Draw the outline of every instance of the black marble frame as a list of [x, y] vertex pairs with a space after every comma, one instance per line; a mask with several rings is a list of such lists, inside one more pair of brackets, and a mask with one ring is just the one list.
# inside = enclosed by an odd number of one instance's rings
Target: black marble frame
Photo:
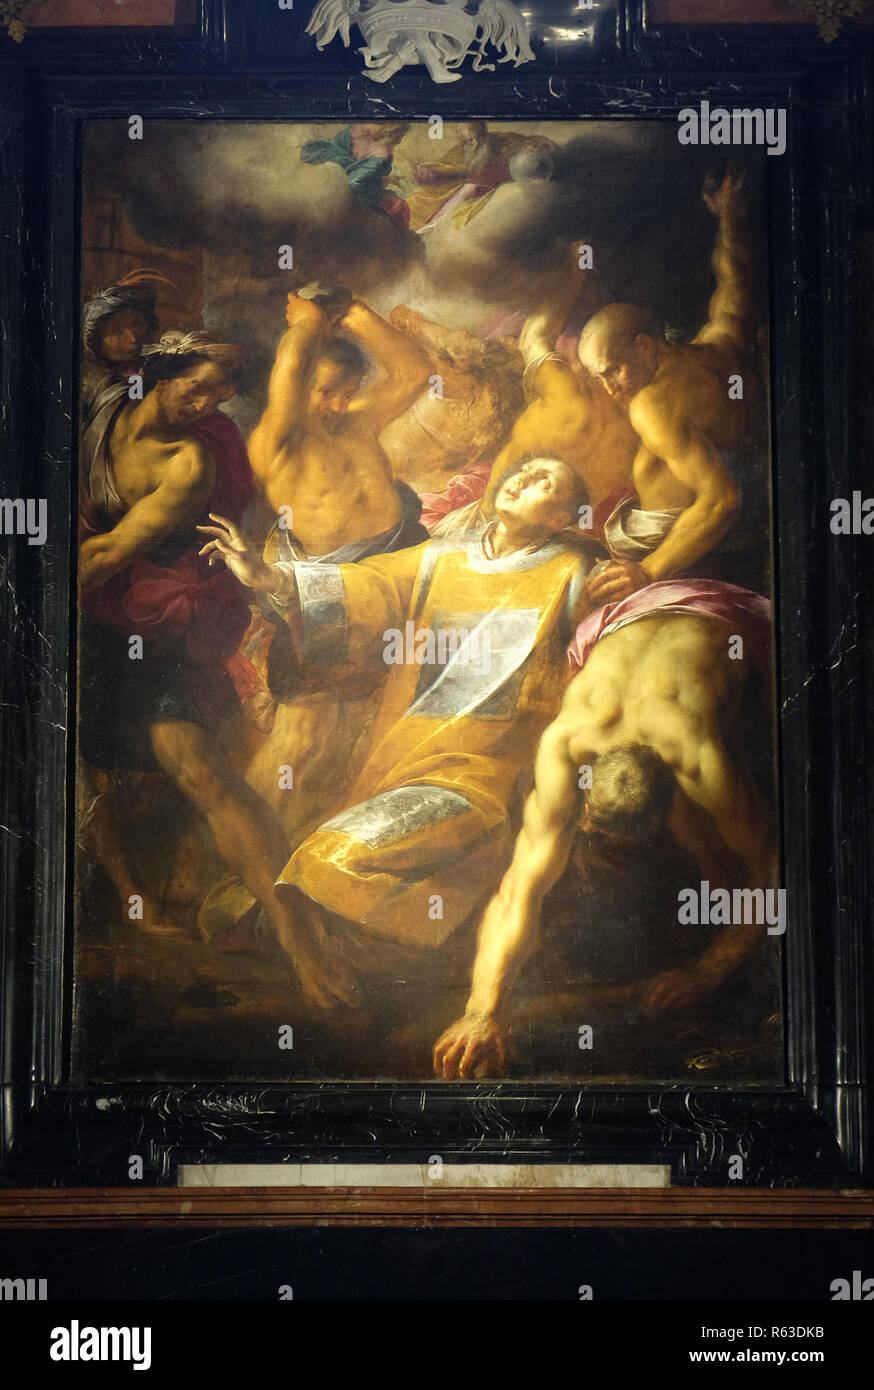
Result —
[[[180, 1162], [425, 1161], [434, 1152], [449, 1160], [668, 1163], [680, 1187], [727, 1183], [728, 1155], [744, 1155], [746, 1185], [853, 1187], [871, 1181], [870, 1096], [864, 1084], [871, 1043], [865, 681], [861, 590], [865, 540], [830, 536], [829, 501], [863, 485], [857, 458], [854, 253], [857, 227], [872, 214], [871, 43], [856, 37], [825, 47], [808, 28], [656, 32], [648, 25], [644, 0], [600, 0], [593, 11], [574, 12], [568, 0], [534, 0], [535, 63], [436, 87], [421, 70], [406, 70], [382, 88], [361, 77], [359, 57], [335, 43], [320, 57], [303, 31], [310, 5], [284, 13], [270, 0], [202, 0], [199, 29], [193, 35], [31, 31], [21, 47], [0, 49], [0, 186], [5, 234], [0, 262], [2, 495], [47, 497], [51, 536], [43, 549], [2, 536], [0, 719], [0, 940], [3, 1090], [0, 1182], [7, 1185], [128, 1186], [128, 1155], [145, 1157], [147, 1183], [170, 1184]], [[772, 378], [783, 850], [791, 922], [785, 940], [786, 1078], [784, 1086], [733, 1092], [725, 1084], [567, 1088], [535, 1083], [68, 1085], [71, 1010], [70, 823], [73, 662], [74, 400], [79, 210], [79, 127], [87, 117], [296, 118], [428, 117], [675, 117], [679, 108], [701, 100], [788, 107], [789, 151], [770, 163]]]

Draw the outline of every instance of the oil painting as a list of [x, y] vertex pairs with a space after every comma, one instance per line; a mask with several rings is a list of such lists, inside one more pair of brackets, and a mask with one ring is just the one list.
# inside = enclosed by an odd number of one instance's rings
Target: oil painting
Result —
[[772, 1086], [784, 1077], [781, 943], [787, 924], [776, 793], [766, 150], [683, 144], [675, 121], [262, 121], [86, 120], [82, 144], [77, 720], [73, 1074], [84, 1080], [526, 1080], [599, 1084]]

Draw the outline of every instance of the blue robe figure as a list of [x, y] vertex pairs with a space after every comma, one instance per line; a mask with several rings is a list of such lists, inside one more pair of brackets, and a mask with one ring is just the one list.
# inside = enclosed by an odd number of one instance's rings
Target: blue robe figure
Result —
[[387, 215], [401, 225], [407, 225], [409, 218], [405, 202], [394, 193], [387, 191], [384, 182], [392, 170], [392, 148], [407, 130], [407, 124], [399, 124], [390, 132], [393, 138], [387, 139], [385, 132], [380, 132], [381, 138], [375, 138], [371, 127], [358, 124], [343, 129], [332, 140], [313, 140], [304, 145], [301, 150], [301, 159], [308, 164], [335, 163], [343, 169], [355, 194], [369, 210]]

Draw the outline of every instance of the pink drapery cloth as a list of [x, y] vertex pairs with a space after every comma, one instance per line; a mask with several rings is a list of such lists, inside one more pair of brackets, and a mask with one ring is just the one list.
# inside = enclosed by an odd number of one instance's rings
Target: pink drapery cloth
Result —
[[629, 622], [659, 612], [707, 616], [726, 622], [731, 634], [742, 636], [744, 656], [753, 659], [762, 676], [765, 690], [770, 691], [772, 679], [771, 660], [771, 628], [772, 606], [769, 600], [756, 592], [731, 584], [714, 580], [677, 578], [653, 582], [620, 601], [607, 604], [583, 619], [567, 649], [567, 657], [572, 670], [581, 671], [598, 640]]
[[[143, 559], [134, 560], [126, 569], [83, 597], [83, 607], [91, 616], [122, 632], [139, 634], [146, 643], [161, 636], [184, 636], [190, 657], [203, 665], [225, 665], [241, 695], [249, 694], [253, 675], [245, 658], [239, 656], [239, 645], [250, 620], [249, 606], [238, 583], [224, 566], [214, 570], [197, 553], [204, 543], [193, 529], [192, 545], [171, 565], [159, 565]], [[252, 475], [245, 444], [232, 419], [218, 412], [199, 423], [190, 431], [208, 447], [216, 463], [216, 483], [203, 515], [213, 512], [238, 522], [253, 493]], [[108, 529], [86, 495], [82, 499], [81, 528], [83, 538]]]
[[473, 502], [480, 500], [484, 495], [492, 467], [492, 461], [480, 461], [466, 466], [460, 473], [449, 478], [445, 494], [429, 493], [421, 493], [422, 508], [421, 521], [428, 531], [432, 531], [435, 525], [449, 514]]

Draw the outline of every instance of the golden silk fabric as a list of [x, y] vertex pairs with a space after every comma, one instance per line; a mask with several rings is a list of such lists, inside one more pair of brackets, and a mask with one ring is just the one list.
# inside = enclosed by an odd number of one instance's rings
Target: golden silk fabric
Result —
[[487, 560], [479, 535], [438, 541], [350, 566], [295, 566], [300, 602], [291, 624], [303, 662], [322, 661], [340, 677], [345, 666], [381, 665], [386, 674], [364, 764], [340, 810], [299, 845], [279, 879], [370, 934], [412, 946], [435, 947], [442, 943], [496, 887], [510, 836], [509, 814], [516, 808], [530, 774], [539, 735], [557, 711], [566, 680], [564, 652], [583, 578], [580, 550], [555, 540], [534, 553]]

